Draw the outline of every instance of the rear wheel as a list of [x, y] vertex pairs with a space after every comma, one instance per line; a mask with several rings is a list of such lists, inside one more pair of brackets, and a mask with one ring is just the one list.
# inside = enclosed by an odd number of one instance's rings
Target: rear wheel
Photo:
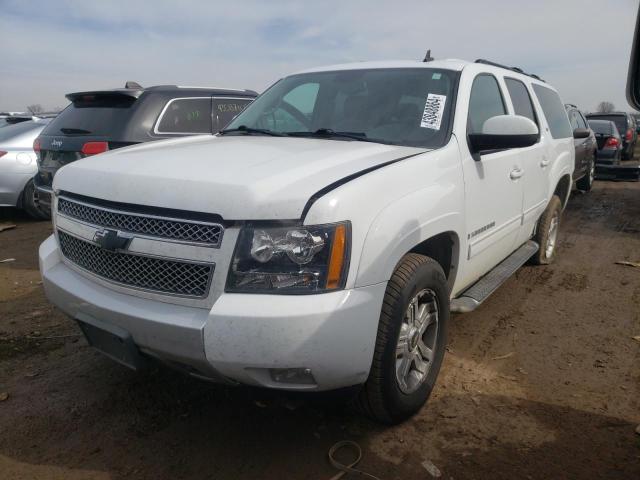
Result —
[[554, 195], [540, 218], [538, 222], [536, 233], [534, 239], [540, 247], [538, 251], [532, 258], [532, 262], [536, 264], [543, 265], [552, 263], [555, 258], [557, 248], [559, 227], [562, 213], [562, 204], [560, 198], [556, 195]]
[[40, 207], [38, 203], [38, 193], [35, 187], [33, 180], [29, 180], [23, 191], [21, 204], [23, 209], [32, 217], [36, 219], [46, 219], [50, 216], [47, 210]]
[[445, 352], [449, 314], [449, 297], [445, 274], [439, 264], [431, 258], [416, 254], [407, 254], [402, 259], [387, 286], [379, 323], [373, 361], [369, 377], [358, 397], [358, 404], [365, 413], [375, 420], [389, 424], [397, 423], [416, 413], [426, 402], [435, 384]]

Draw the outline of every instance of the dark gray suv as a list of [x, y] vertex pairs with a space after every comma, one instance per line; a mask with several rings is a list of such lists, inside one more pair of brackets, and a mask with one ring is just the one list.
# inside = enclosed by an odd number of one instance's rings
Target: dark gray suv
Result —
[[60, 113], [57, 118], [48, 125], [34, 142], [34, 149], [38, 156], [38, 173], [34, 179], [39, 195], [39, 203], [45, 209], [49, 208], [52, 181], [56, 171], [64, 165], [87, 156], [139, 143], [190, 135], [213, 134], [222, 129], [256, 97], [257, 93], [253, 91], [167, 85], [144, 88], [133, 82], [127, 82], [125, 88], [101, 91], [77, 92], [65, 96], [72, 103]]
[[595, 135], [581, 111], [574, 105], [566, 103], [565, 108], [574, 133], [575, 161], [575, 168], [573, 178], [578, 189], [584, 191], [590, 191], [592, 186], [595, 175], [595, 166], [598, 147]]

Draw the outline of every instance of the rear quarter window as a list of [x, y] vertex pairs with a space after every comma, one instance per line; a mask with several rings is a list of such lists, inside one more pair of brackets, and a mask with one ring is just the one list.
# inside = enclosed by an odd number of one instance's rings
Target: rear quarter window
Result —
[[222, 129], [234, 119], [253, 99], [251, 98], [214, 97], [213, 101], [214, 105], [214, 130], [218, 131]]
[[554, 139], [567, 138], [572, 137], [572, 131], [566, 111], [563, 104], [560, 99], [559, 95], [554, 91], [541, 85], [533, 84], [533, 90], [541, 106], [544, 115], [547, 121], [551, 135]]
[[196, 98], [178, 98], [170, 100], [165, 106], [155, 127], [155, 133], [160, 134], [207, 134], [212, 133], [212, 126], [211, 97], [198, 97]]

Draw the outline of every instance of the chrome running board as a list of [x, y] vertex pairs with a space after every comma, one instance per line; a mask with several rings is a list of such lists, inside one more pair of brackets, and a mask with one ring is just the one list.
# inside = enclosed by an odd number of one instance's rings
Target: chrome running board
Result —
[[529, 240], [470, 287], [466, 290], [458, 297], [452, 300], [450, 307], [451, 312], [465, 313], [473, 311], [485, 300], [503, 283], [523, 265], [539, 250], [539, 246], [536, 242]]

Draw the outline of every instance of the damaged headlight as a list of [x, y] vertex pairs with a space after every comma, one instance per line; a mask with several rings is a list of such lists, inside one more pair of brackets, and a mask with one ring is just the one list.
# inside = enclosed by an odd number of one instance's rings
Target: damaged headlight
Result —
[[344, 288], [349, 263], [350, 229], [349, 221], [333, 224], [316, 226], [270, 227], [249, 226], [242, 229], [239, 235], [229, 272], [226, 288], [227, 292], [299, 294], [300, 293], [317, 293]]

